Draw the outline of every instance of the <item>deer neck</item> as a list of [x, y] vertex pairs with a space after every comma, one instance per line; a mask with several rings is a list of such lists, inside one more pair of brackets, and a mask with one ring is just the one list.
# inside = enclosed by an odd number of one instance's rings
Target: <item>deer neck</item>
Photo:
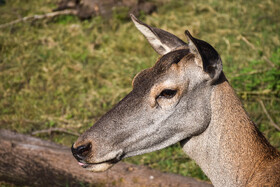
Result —
[[263, 162], [264, 158], [267, 157], [272, 148], [250, 119], [243, 108], [241, 103], [235, 94], [234, 91], [226, 80], [223, 82], [215, 86], [212, 91], [211, 100], [211, 108], [212, 112], [211, 116], [211, 120], [207, 129], [201, 134], [183, 142], [181, 142], [184, 152], [196, 161], [196, 162], [210, 179], [214, 186], [243, 186], [250, 181], [248, 181], [253, 174], [255, 167]]

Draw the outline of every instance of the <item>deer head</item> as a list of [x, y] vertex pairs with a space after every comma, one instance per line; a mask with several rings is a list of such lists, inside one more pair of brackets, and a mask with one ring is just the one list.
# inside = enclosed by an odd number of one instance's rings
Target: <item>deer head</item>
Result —
[[72, 147], [72, 152], [75, 157], [83, 167], [95, 172], [107, 170], [114, 164], [124, 158], [142, 154], [158, 150], [184, 140], [185, 141], [201, 133], [207, 128], [210, 121], [211, 113], [210, 97], [213, 86], [217, 81], [222, 73], [222, 62], [216, 50], [209, 44], [204, 41], [194, 38], [187, 30], [185, 33], [188, 39], [188, 44], [177, 37], [163, 30], [149, 26], [131, 15], [132, 20], [139, 31], [143, 34], [154, 49], [161, 57], [152, 68], [143, 70], [133, 78], [133, 90], [113, 108], [103, 116], [89, 129], [79, 137]]

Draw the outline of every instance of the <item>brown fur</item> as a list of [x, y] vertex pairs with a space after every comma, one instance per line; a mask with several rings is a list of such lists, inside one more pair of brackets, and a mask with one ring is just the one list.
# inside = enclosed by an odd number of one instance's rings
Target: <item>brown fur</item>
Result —
[[226, 81], [219, 86], [216, 99], [220, 101], [219, 106], [215, 106], [215, 110], [219, 111], [220, 123], [222, 127], [220, 143], [221, 143], [221, 147], [225, 153], [226, 158], [222, 158], [232, 163], [235, 167], [232, 172], [236, 172], [239, 178], [245, 181], [245, 186], [253, 186], [264, 185], [275, 186], [280, 185], [280, 153], [273, 147], [269, 143], [256, 127], [252, 121], [251, 121], [243, 108], [241, 103], [230, 86], [227, 81]]

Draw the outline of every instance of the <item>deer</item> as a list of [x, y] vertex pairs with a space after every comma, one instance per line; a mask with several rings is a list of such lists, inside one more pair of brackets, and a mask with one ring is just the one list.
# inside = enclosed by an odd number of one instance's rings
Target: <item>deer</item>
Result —
[[280, 153], [266, 139], [249, 117], [234, 90], [229, 83], [223, 71], [222, 61], [217, 51], [208, 43], [192, 36], [188, 30], [184, 31], [188, 41], [187, 43], [169, 32], [147, 25], [131, 14], [131, 19], [136, 27], [144, 36], [153, 48], [160, 56], [154, 66], [137, 73], [132, 82], [132, 91], [102, 117], [91, 127], [82, 134], [72, 146], [72, 153], [82, 167], [93, 172], [101, 172], [107, 170], [122, 159], [162, 149], [179, 142], [182, 149], [187, 155], [197, 163], [210, 180], [214, 186], [221, 187], [260, 186], [264, 185], [273, 186], [280, 186]]

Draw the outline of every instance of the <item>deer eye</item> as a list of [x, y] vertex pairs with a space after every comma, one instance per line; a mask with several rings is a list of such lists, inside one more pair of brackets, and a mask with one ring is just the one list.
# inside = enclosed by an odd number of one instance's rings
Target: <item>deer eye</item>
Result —
[[157, 97], [158, 98], [163, 97], [167, 99], [171, 99], [172, 98], [176, 95], [177, 91], [178, 90], [166, 89], [162, 91]]

